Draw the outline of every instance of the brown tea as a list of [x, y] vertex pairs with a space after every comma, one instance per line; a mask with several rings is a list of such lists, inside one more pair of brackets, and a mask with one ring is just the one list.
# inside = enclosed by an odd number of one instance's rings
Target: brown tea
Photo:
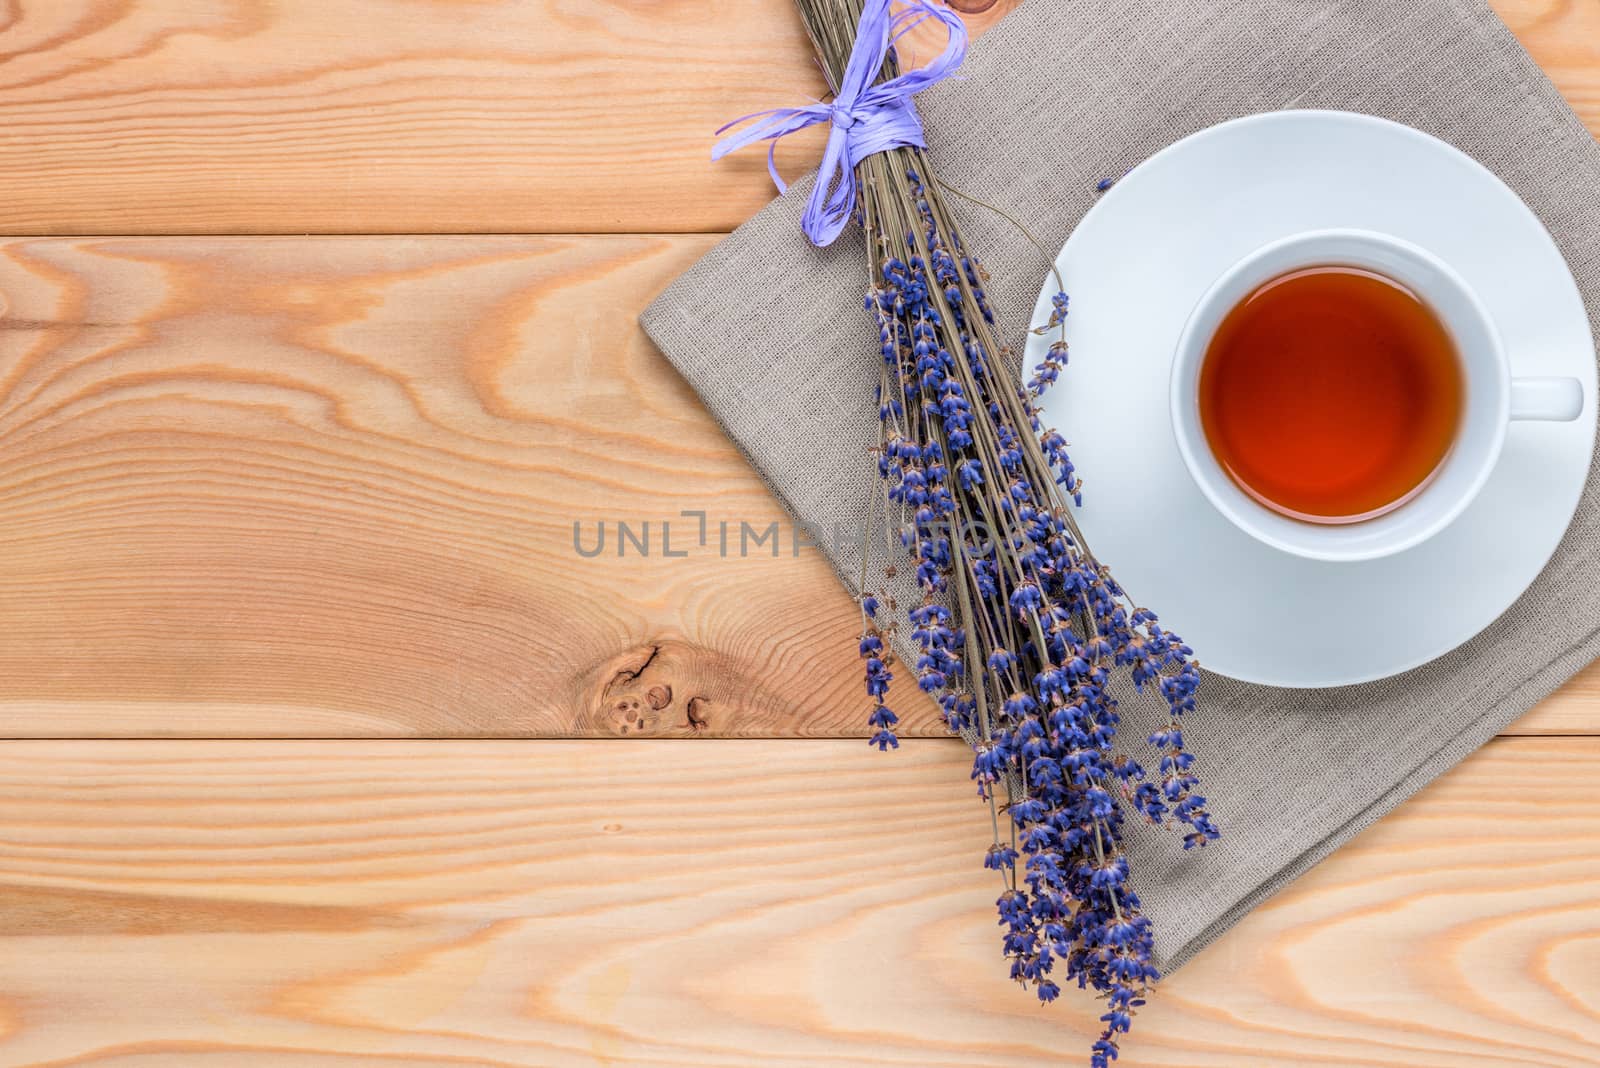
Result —
[[1379, 274], [1358, 268], [1329, 266], [1300, 269], [1262, 284], [1226, 315], [1207, 348], [1199, 379], [1200, 420], [1214, 456], [1239, 486], [1259, 502], [1294, 518], [1327, 523], [1352, 522], [1376, 516], [1403, 503], [1424, 485], [1449, 452], [1461, 417], [1464, 389], [1460, 364], [1451, 337], [1434, 312], [1408, 288]]

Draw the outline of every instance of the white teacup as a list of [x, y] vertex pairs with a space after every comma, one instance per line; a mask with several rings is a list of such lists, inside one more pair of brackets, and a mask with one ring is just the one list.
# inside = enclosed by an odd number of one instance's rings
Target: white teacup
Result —
[[[1281, 551], [1318, 560], [1349, 561], [1372, 559], [1407, 550], [1444, 529], [1464, 511], [1487, 481], [1501, 453], [1510, 420], [1570, 421], [1582, 414], [1582, 385], [1574, 378], [1513, 378], [1499, 333], [1476, 294], [1451, 267], [1418, 246], [1384, 234], [1358, 230], [1320, 230], [1292, 236], [1257, 249], [1233, 265], [1201, 296], [1179, 340], [1171, 376], [1171, 413], [1179, 450], [1192, 477], [1213, 506], [1242, 531]], [[1201, 423], [1198, 386], [1201, 366], [1214, 334], [1229, 311], [1264, 282], [1295, 270], [1318, 266], [1348, 266], [1374, 271], [1405, 285], [1434, 311], [1453, 339], [1466, 392], [1457, 433], [1447, 456], [1428, 481], [1403, 504], [1372, 518], [1342, 525], [1298, 521], [1256, 501], [1233, 481], [1212, 453]]]

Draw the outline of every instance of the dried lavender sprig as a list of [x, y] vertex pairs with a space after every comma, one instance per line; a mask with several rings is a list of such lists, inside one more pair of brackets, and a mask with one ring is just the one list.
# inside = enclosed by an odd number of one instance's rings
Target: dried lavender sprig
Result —
[[[974, 742], [973, 777], [990, 805], [1002, 789], [1011, 832], [1003, 841], [998, 827], [984, 863], [999, 870], [1005, 887], [998, 903], [1013, 975], [1048, 1002], [1060, 992], [1051, 976], [1059, 960], [1068, 979], [1096, 988], [1109, 1002], [1091, 1063], [1106, 1065], [1155, 973], [1152, 929], [1126, 879], [1128, 866], [1121, 849], [1124, 801], [1153, 821], [1186, 824], [1185, 848], [1215, 839], [1178, 721], [1192, 707], [1199, 676], [1188, 647], [1128, 598], [1090, 552], [1067, 504], [1083, 490], [1060, 434], [1042, 427], [1035, 402], [1066, 364], [1066, 294], [1058, 294], [1047, 329], [1061, 332], [1026, 390], [1016, 384], [983, 292], [984, 270], [968, 252], [920, 150], [903, 148], [868, 158], [857, 168], [872, 283], [866, 307], [878, 322], [884, 367], [879, 399], [883, 430], [878, 461], [892, 515], [925, 597], [910, 613], [919, 685], [939, 700], [950, 726]], [[1159, 786], [1134, 759], [1112, 752], [1120, 714], [1107, 689], [1112, 669], [1126, 669], [1138, 689], [1151, 684], [1167, 702], [1169, 725], [1149, 738], [1162, 754]], [[796, 0], [826, 67], [836, 79], [849, 52], [858, 5], [847, 0]], [[862, 647], [878, 747], [895, 745], [894, 720], [883, 704], [889, 654], [865, 602]]]
[[[926, 600], [910, 612], [920, 686], [940, 700], [952, 729], [975, 732], [974, 776], [985, 798], [1002, 788], [1019, 846], [996, 839], [985, 862], [1004, 871], [1017, 865], [998, 903], [1013, 974], [1048, 1002], [1060, 992], [1052, 975], [1059, 960], [1068, 979], [1101, 991], [1109, 1001], [1091, 1063], [1106, 1064], [1157, 972], [1151, 962], [1154, 934], [1126, 880], [1119, 793], [1152, 820], [1176, 819], [1190, 826], [1185, 845], [1202, 844], [1217, 835], [1198, 795], [1176, 720], [1191, 707], [1198, 674], [1185, 645], [1161, 629], [1153, 614], [1133, 606], [1087, 549], [1064, 498], [1082, 491], [1060, 435], [1042, 429], [1033, 401], [1052, 376], [1048, 363], [1028, 391], [1016, 386], [982, 292], [983, 277], [934, 189], [920, 180], [927, 161], [905, 148], [863, 164], [863, 218], [875, 256], [872, 301], [885, 362], [884, 447], [879, 463]], [[1159, 788], [1134, 759], [1112, 753], [1119, 712], [1106, 690], [1112, 667], [1127, 668], [1138, 688], [1154, 681], [1168, 702], [1170, 727], [1151, 738], [1164, 750]], [[1067, 309], [1061, 296], [1049, 324], [1059, 329]], [[1065, 356], [1064, 340], [1052, 346], [1055, 360]]]

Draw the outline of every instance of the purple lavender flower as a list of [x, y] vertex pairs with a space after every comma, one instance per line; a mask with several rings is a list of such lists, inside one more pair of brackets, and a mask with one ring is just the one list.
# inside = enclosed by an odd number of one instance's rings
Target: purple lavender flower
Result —
[[[893, 675], [887, 668], [888, 656], [881, 636], [870, 622], [859, 643], [859, 653], [865, 664], [865, 685], [868, 695], [873, 698], [873, 705], [867, 721], [875, 730], [868, 743], [881, 751], [898, 747], [899, 741], [894, 729], [899, 717], [884, 703]], [[863, 601], [863, 618], [870, 618]]]
[[[1107, 1000], [1090, 1063], [1107, 1065], [1158, 973], [1152, 962], [1154, 931], [1130, 885], [1122, 832], [1128, 815], [1181, 827], [1184, 849], [1217, 839], [1180, 723], [1193, 706], [1200, 677], [1191, 649], [1127, 596], [1089, 551], [1072, 511], [1084, 492], [1063, 435], [1042, 425], [1037, 401], [1067, 367], [1067, 294], [1057, 292], [1039, 333], [1055, 334], [1045, 360], [1025, 385], [1012, 376], [1012, 355], [995, 337], [982, 267], [969, 253], [936, 185], [922, 181], [920, 153], [908, 149], [864, 160], [862, 217], [872, 254], [873, 287], [863, 304], [877, 325], [883, 366], [877, 402], [883, 426], [877, 458], [892, 530], [912, 563], [924, 599], [907, 613], [918, 685], [938, 700], [948, 726], [973, 744], [972, 780], [992, 810], [996, 835], [983, 860], [1004, 884], [996, 905], [1012, 975], [1048, 1003], [1067, 981], [1093, 988]], [[1121, 711], [1109, 688], [1114, 670], [1166, 710], [1166, 724], [1148, 736], [1156, 757], [1150, 770], [1119, 748]], [[893, 747], [895, 717], [883, 704], [889, 673], [881, 634], [867, 613], [862, 644], [875, 746]]]

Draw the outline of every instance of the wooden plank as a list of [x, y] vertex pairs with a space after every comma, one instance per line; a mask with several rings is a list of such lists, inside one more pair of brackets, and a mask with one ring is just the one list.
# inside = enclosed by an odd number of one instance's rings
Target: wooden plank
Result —
[[1513, 724], [1503, 733], [1519, 735], [1557, 735], [1600, 734], [1600, 662], [1596, 662], [1580, 672], [1554, 693]]
[[59, 0], [16, 7], [0, 22], [6, 59], [0, 79], [0, 233], [289, 233], [727, 230], [773, 195], [759, 154], [721, 168], [708, 165], [713, 131], [734, 116], [780, 102], [812, 98], [823, 88], [797, 17], [785, 2], [721, 3], [712, 23], [702, 2], [562, 4], [547, 0], [280, 0], [271, 4], [121, 3], [110, 0]]
[[[732, 117], [823, 91], [797, 18], [784, 0], [718, 4], [714, 32], [707, 32], [705, 4], [682, 0], [645, 4], [566, 5], [547, 0], [292, 0], [250, 5], [59, 0], [12, 6], [0, 24], [0, 189], [0, 234], [727, 231], [773, 195], [759, 152], [712, 165], [707, 157], [713, 130]], [[1600, 130], [1600, 17], [1595, 0], [1493, 0], [1591, 127]], [[797, 174], [814, 163], [818, 139], [804, 135], [784, 144], [784, 169]], [[978, 30], [993, 24], [1015, 0], [962, 0]]]
[[[853, 742], [682, 744], [149, 742], [6, 742], [0, 755], [0, 1061], [9, 1066], [437, 1066], [726, 1066], [1004, 1068], [1027, 1063], [1079, 1063], [1095, 1009], [1072, 991], [1046, 1009], [1005, 980], [992, 913], [993, 879], [978, 868], [987, 824], [971, 795], [960, 744], [916, 741], [887, 756]], [[1255, 913], [1165, 984], [1129, 1042], [1127, 1062], [1150, 1068], [1381, 1066], [1573, 1068], [1600, 1062], [1600, 815], [1588, 798], [1600, 740], [1512, 740], [1494, 742]]]
[[1493, 7], [1591, 130], [1600, 136], [1600, 0], [1489, 0]]
[[[634, 322], [644, 301], [709, 247], [710, 237], [265, 239], [261, 238], [34, 239], [0, 243], [0, 461], [0, 736], [837, 735], [860, 732], [864, 712], [854, 642], [860, 616], [816, 551], [794, 548], [794, 526]], [[1593, 673], [1517, 728], [1528, 732], [1600, 732], [1600, 674]], [[928, 702], [903, 687], [909, 733], [942, 734]], [[618, 522], [640, 535], [650, 523], [650, 556], [618, 538]], [[573, 545], [593, 551], [601, 521], [608, 525], [605, 552], [587, 559]], [[706, 544], [683, 511], [707, 512]], [[662, 557], [664, 522], [676, 555]]]
[[[19, 240], [0, 248], [0, 291], [11, 307], [0, 322], [0, 545], [0, 734], [202, 734], [206, 735], [831, 733], [859, 726], [855, 609], [814, 551], [793, 552], [792, 529], [753, 473], [635, 325], [643, 300], [708, 248], [710, 238], [620, 238]], [[587, 560], [574, 549], [574, 523], [589, 548], [602, 521], [610, 529], [606, 553]], [[741, 523], [761, 532], [782, 521], [781, 540], [741, 552]], [[649, 558], [618, 538], [617, 524], [653, 532]], [[673, 552], [689, 556], [663, 560], [661, 523], [675, 519]], [[708, 512], [708, 544], [695, 544], [698, 524], [682, 510]], [[732, 527], [727, 556], [719, 548], [721, 523]]]

